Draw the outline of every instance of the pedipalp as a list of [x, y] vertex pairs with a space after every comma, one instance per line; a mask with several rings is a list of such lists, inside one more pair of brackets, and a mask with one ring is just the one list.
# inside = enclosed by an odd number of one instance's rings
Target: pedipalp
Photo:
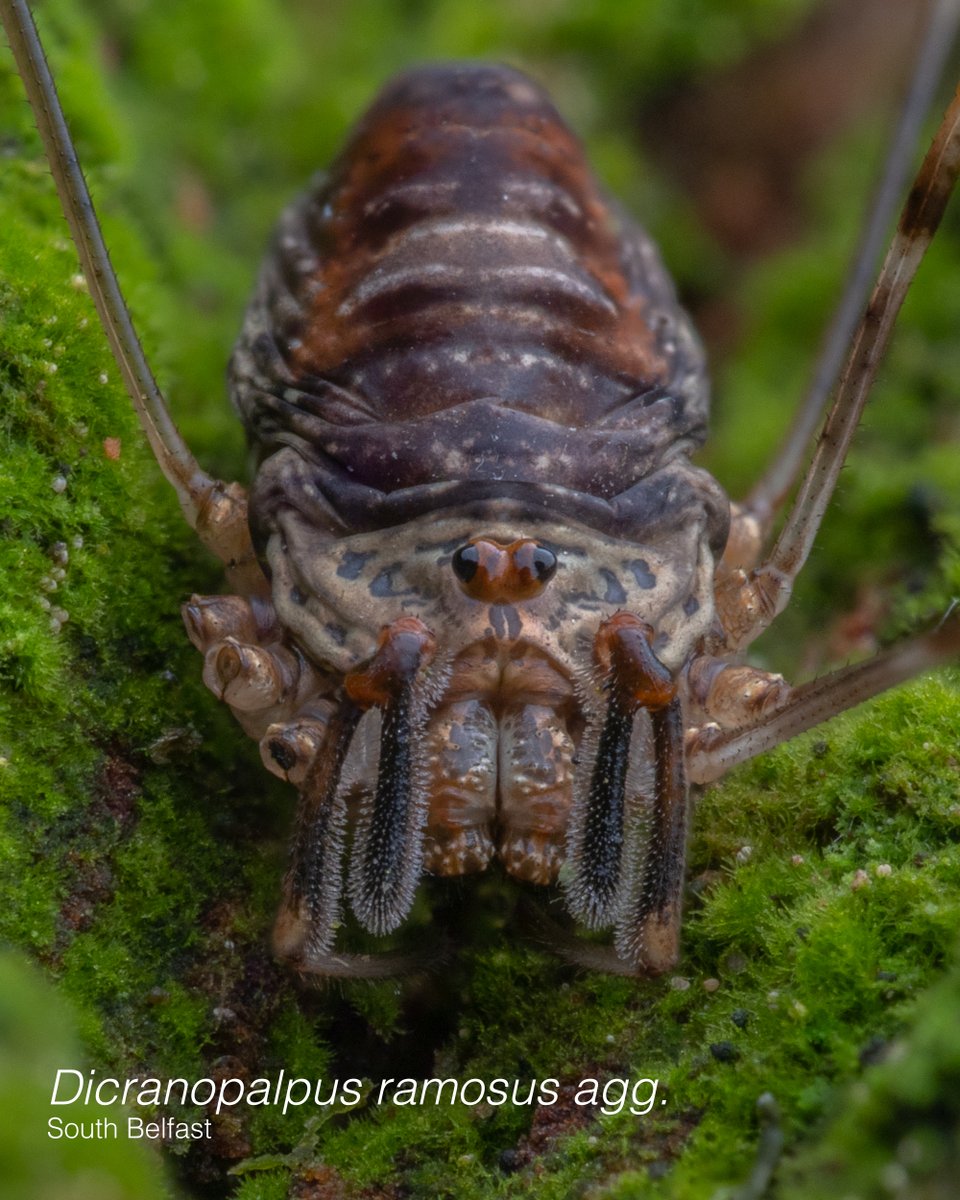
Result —
[[[677, 956], [686, 841], [686, 783], [684, 774], [682, 712], [675, 679], [653, 654], [654, 629], [633, 615], [622, 611], [602, 624], [596, 636], [595, 653], [607, 699], [591, 768], [588, 791], [571, 820], [567, 847], [573, 873], [566, 889], [571, 911], [590, 929], [614, 925], [617, 954], [637, 972], [659, 973], [672, 965]], [[641, 710], [649, 716], [654, 770], [650, 796], [627, 794], [634, 719]]]
[[378, 935], [392, 931], [408, 914], [422, 870], [424, 829], [428, 805], [416, 756], [425, 714], [422, 673], [435, 651], [436, 638], [417, 617], [402, 617], [382, 632], [376, 654], [368, 666], [346, 677], [345, 692], [358, 707], [378, 707], [381, 717], [376, 786], [372, 797], [363, 806], [354, 836], [349, 889], [352, 909], [365, 928]]

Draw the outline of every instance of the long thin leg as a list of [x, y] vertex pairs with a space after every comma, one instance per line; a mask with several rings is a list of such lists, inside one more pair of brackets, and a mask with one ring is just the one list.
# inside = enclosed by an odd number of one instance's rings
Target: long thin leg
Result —
[[175, 490], [184, 516], [212, 551], [228, 565], [248, 556], [245, 496], [237, 484], [225, 485], [202, 470], [177, 429], [143, 352], [111, 262], [28, 4], [23, 0], [0, 0], [0, 17], [28, 95], [66, 217], [92, 297], [122, 377], [159, 466]]
[[752, 719], [748, 717], [749, 701], [744, 710], [744, 720], [738, 728], [723, 730], [719, 724], [708, 724], [688, 731], [685, 744], [687, 768], [691, 782], [704, 784], [716, 780], [736, 764], [750, 759], [842, 712], [926, 670], [941, 665], [960, 652], [960, 611], [954, 606], [935, 629], [901, 643], [867, 661], [841, 669], [793, 689], [786, 689], [779, 676], [769, 677], [777, 697], [774, 709], [754, 703]]
[[829, 326], [807, 394], [776, 457], [741, 506], [757, 522], [763, 535], [768, 533], [773, 519], [797, 481], [808, 447], [822, 417], [864, 308], [883, 242], [906, 183], [912, 154], [960, 23], [960, 0], [936, 0], [931, 9], [923, 41], [917, 54], [913, 74], [859, 246], [837, 310]]
[[903, 299], [944, 212], [960, 170], [960, 93], [958, 89], [916, 178], [852, 346], [834, 401], [794, 506], [767, 561], [747, 575], [733, 570], [720, 581], [716, 599], [730, 649], [745, 646], [755, 639], [786, 606], [794, 580], [807, 558], [830, 500]]

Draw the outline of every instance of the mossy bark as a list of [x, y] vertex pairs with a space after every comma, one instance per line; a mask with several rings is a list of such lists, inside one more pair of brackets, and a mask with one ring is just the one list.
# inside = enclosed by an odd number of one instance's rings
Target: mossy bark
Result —
[[[697, 803], [683, 959], [673, 978], [639, 983], [576, 972], [524, 940], [517, 889], [493, 877], [425, 890], [413, 921], [450, 932], [456, 956], [436, 977], [306, 992], [270, 960], [267, 944], [294, 797], [262, 771], [256, 752], [199, 684], [199, 660], [184, 636], [177, 607], [192, 592], [218, 591], [217, 568], [194, 543], [143, 444], [82, 283], [25, 104], [5, 61], [0, 79], [0, 332], [2, 575], [0, 598], [0, 873], [2, 938], [31, 956], [72, 1008], [85, 1054], [58, 1048], [63, 1063], [121, 1076], [370, 1078], [558, 1079], [554, 1105], [375, 1105], [376, 1092], [352, 1115], [238, 1106], [214, 1118], [212, 1139], [168, 1146], [166, 1191], [252, 1198], [374, 1195], [708, 1197], [748, 1176], [758, 1136], [756, 1097], [774, 1092], [787, 1138], [784, 1197], [822, 1196], [826, 1171], [865, 1198], [925, 1185], [930, 1196], [956, 1160], [956, 1048], [944, 1013], [957, 1001], [951, 962], [960, 912], [960, 700], [955, 669], [900, 690], [737, 773]], [[812, 170], [818, 239], [744, 275], [710, 242], [681, 196], [640, 156], [633, 117], [655, 94], [790, 30], [807, 3], [578, 6], [352, 3], [321, 14], [275, 0], [146, 6], [59, 0], [42, 5], [43, 29], [110, 242], [146, 342], [197, 455], [224, 478], [243, 473], [243, 448], [219, 379], [270, 222], [286, 198], [333, 152], [344, 127], [392, 71], [414, 59], [468, 55], [507, 58], [537, 72], [591, 142], [599, 170], [663, 240], [691, 296], [718, 295], [734, 280], [743, 354], [721, 370], [718, 439], [707, 463], [739, 489], [755, 474], [798, 394], [857, 220], [879, 122], [851, 134]], [[933, 618], [960, 585], [954, 538], [960, 529], [957, 453], [960, 303], [955, 216], [922, 274], [833, 514], [792, 609], [764, 644], [765, 661], [795, 669], [824, 661], [827, 626], [863, 592], [892, 596], [880, 637]], [[644, 1115], [575, 1103], [584, 1079], [660, 1079], [656, 1108]], [[896, 1069], [870, 1066], [895, 1036], [923, 1098], [902, 1099]], [[46, 1126], [7, 1095], [2, 1125], [35, 1133], [38, 1160], [46, 1154]], [[852, 1135], [842, 1110], [853, 1083], [875, 1099], [865, 1134]], [[884, 1109], [909, 1116], [923, 1153], [895, 1146]], [[20, 1196], [40, 1195], [49, 1184], [24, 1179]], [[34, 1036], [10, 1022], [15, 1047]]]

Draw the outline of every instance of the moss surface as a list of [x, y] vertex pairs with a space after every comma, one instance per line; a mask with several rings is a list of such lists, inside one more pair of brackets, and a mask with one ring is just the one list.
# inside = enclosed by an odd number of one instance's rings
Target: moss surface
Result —
[[[177, 607], [191, 591], [216, 592], [217, 568], [193, 542], [141, 441], [78, 272], [26, 106], [4, 60], [0, 74], [0, 514], [4, 532], [0, 594], [0, 937], [29, 953], [73, 1010], [89, 1065], [101, 1074], [181, 1076], [446, 1077], [560, 1082], [551, 1106], [362, 1104], [355, 1113], [235, 1109], [216, 1120], [212, 1140], [167, 1147], [177, 1194], [268, 1198], [359, 1196], [710, 1197], [748, 1176], [758, 1137], [756, 1097], [774, 1092], [787, 1138], [784, 1196], [822, 1196], [826, 1177], [865, 1197], [944, 1177], [956, 1155], [955, 975], [938, 984], [953, 954], [960, 911], [960, 702], [955, 669], [899, 690], [736, 773], [698, 803], [683, 961], [672, 979], [637, 983], [578, 972], [539, 952], [524, 931], [520, 890], [492, 877], [426, 890], [414, 921], [449, 931], [457, 955], [432, 979], [301, 992], [266, 953], [293, 801], [199, 683], [199, 661], [183, 635]], [[736, 274], [677, 192], [640, 156], [633, 117], [653, 95], [789, 29], [809, 6], [800, 0], [623, 4], [353, 3], [314, 8], [268, 0], [168, 4], [59, 0], [42, 5], [45, 36], [107, 232], [146, 343], [188, 436], [204, 463], [229, 478], [243, 472], [243, 444], [222, 394], [221, 371], [272, 219], [388, 74], [413, 59], [470, 55], [506, 58], [535, 71], [590, 142], [600, 172], [654, 227], [692, 296], [714, 293]], [[960, 589], [959, 534], [957, 218], [926, 263], [837, 501], [792, 607], [760, 648], [766, 661], [795, 671], [825, 662], [831, 620], [880, 588], [893, 604], [876, 622], [883, 637], [931, 620]], [[880, 123], [867, 122], [812, 170], [814, 241], [739, 277], [743, 353], [720, 367], [717, 436], [707, 462], [737, 495], [756, 474], [796, 398], [854, 230]], [[659, 1078], [657, 1104], [649, 1114], [604, 1113], [574, 1101], [581, 1079]], [[39, 1161], [48, 1151], [44, 1120], [4, 1093], [0, 1124], [20, 1127]], [[900, 1117], [921, 1149], [888, 1152]], [[871, 1065], [903, 1031], [899, 1067]], [[35, 1036], [10, 1023], [18, 1051]], [[41, 1074], [66, 1047], [35, 1059]]]

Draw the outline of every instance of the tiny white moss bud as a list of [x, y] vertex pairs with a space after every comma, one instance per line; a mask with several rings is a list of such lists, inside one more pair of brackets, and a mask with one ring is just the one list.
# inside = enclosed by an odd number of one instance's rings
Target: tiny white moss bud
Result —
[[888, 1192], [895, 1195], [904, 1193], [910, 1182], [909, 1174], [902, 1164], [895, 1162], [890, 1162], [883, 1167], [880, 1173], [880, 1182], [883, 1189]]

